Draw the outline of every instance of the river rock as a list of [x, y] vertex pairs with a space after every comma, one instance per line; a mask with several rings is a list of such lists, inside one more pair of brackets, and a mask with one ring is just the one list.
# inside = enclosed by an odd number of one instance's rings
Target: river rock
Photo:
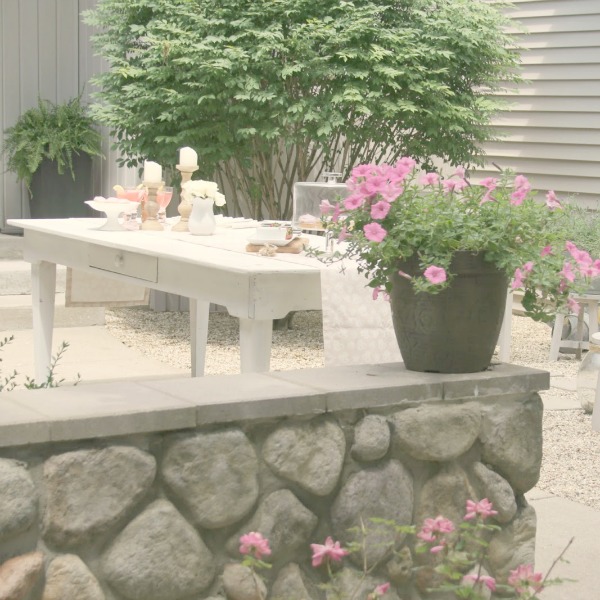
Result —
[[237, 563], [225, 565], [222, 577], [223, 587], [226, 593], [228, 600], [265, 600], [267, 596], [267, 590], [264, 582], [259, 575], [249, 568]]
[[[369, 594], [373, 593], [376, 587], [387, 582], [384, 580], [378, 579], [351, 568], [345, 567], [334, 575], [333, 583], [334, 583], [333, 589], [328, 589], [326, 593], [327, 600], [337, 600], [341, 598], [355, 598], [359, 599], [367, 598]], [[391, 587], [383, 596], [378, 596], [383, 600], [399, 600], [398, 594]]]
[[161, 467], [163, 478], [170, 489], [189, 511], [195, 524], [208, 529], [221, 528], [238, 522], [252, 509], [257, 499], [259, 490], [258, 479], [258, 461], [253, 447], [244, 433], [239, 430], [230, 429], [222, 431], [197, 434], [185, 437], [177, 437], [168, 444]]
[[510, 485], [504, 478], [481, 463], [474, 463], [473, 472], [480, 485], [482, 492], [482, 497], [486, 498], [492, 503], [493, 507], [498, 513], [494, 518], [498, 523], [507, 523], [512, 520], [516, 513], [517, 509], [517, 505], [514, 493]]
[[491, 572], [499, 582], [506, 583], [510, 570], [516, 569], [520, 564], [535, 564], [535, 556], [536, 515], [534, 508], [528, 505], [519, 509], [514, 519], [510, 524], [503, 526], [502, 530], [494, 534], [488, 548], [487, 557]]
[[44, 463], [44, 477], [46, 489], [46, 505], [43, 517], [43, 534], [46, 541], [59, 547], [72, 547], [88, 541], [94, 536], [122, 523], [136, 506], [147, 494], [155, 478], [156, 464], [154, 457], [148, 453], [130, 446], [114, 446], [109, 448], [69, 452], [51, 457]]
[[262, 452], [264, 460], [277, 475], [297, 484], [309, 492], [319, 496], [324, 496], [332, 492], [338, 482], [343, 464], [346, 446], [344, 433], [338, 425], [326, 419], [316, 419], [310, 422], [279, 427], [266, 439]]
[[291, 563], [281, 569], [272, 587], [269, 600], [318, 600], [320, 595], [314, 584], [305, 575], [296, 563]]
[[278, 490], [266, 496], [259, 506], [255, 514], [242, 530], [228, 542], [227, 547], [232, 556], [239, 556], [239, 536], [252, 531], [258, 532], [268, 539], [272, 554], [263, 558], [263, 560], [276, 560], [280, 564], [285, 564], [291, 561], [295, 553], [301, 550], [309, 553], [309, 545], [312, 541], [311, 536], [318, 522], [317, 516], [304, 506], [290, 490]]
[[356, 425], [354, 440], [351, 451], [352, 456], [359, 461], [366, 462], [378, 460], [384, 457], [388, 451], [390, 444], [391, 435], [389, 426], [386, 418], [380, 415], [367, 415]]
[[539, 478], [542, 456], [542, 426], [543, 404], [538, 394], [532, 394], [528, 401], [508, 403], [504, 405], [496, 405], [485, 411], [482, 428], [481, 439], [483, 444], [482, 461], [490, 465], [509, 482], [516, 493], [521, 494], [533, 489]]
[[[413, 480], [407, 469], [398, 460], [390, 460], [384, 464], [360, 471], [350, 476], [340, 491], [331, 508], [332, 523], [336, 538], [348, 542], [362, 542], [362, 535], [356, 531], [350, 532], [352, 528], [360, 528], [363, 521], [367, 530], [366, 535], [367, 561], [370, 566], [380, 560], [385, 554], [389, 545], [395, 541], [399, 541], [399, 537], [391, 527], [372, 523], [368, 519], [377, 518], [391, 520], [400, 525], [407, 525], [412, 522], [413, 504]], [[362, 561], [362, 553], [351, 554], [353, 560]]]
[[481, 415], [480, 408], [475, 405], [462, 405], [446, 406], [437, 404], [420, 406], [395, 413], [391, 418], [393, 429], [392, 439], [399, 449], [414, 458], [429, 461], [449, 461], [462, 455], [472, 446], [479, 434], [481, 422]]
[[44, 557], [42, 553], [36, 551], [14, 557], [3, 563], [0, 567], [0, 600], [24, 600], [37, 581], [42, 571], [44, 562]]
[[181, 515], [172, 504], [165, 500], [157, 500], [125, 527], [103, 557], [103, 571], [109, 583], [123, 596], [129, 600], [178, 600], [201, 592], [209, 586], [214, 576], [215, 566], [213, 557], [196, 531]]
[[477, 499], [477, 494], [470, 484], [467, 476], [463, 469], [457, 465], [452, 464], [447, 466], [424, 483], [420, 494], [415, 517], [415, 523], [419, 529], [426, 518], [434, 518], [440, 515], [453, 521], [456, 526], [463, 520], [466, 510], [466, 500], [471, 499]]
[[0, 459], [0, 540], [5, 540], [28, 529], [36, 518], [38, 498], [37, 492], [25, 464], [17, 461], [6, 459]]
[[42, 600], [104, 600], [105, 596], [98, 581], [85, 564], [77, 555], [60, 555], [52, 560], [46, 572], [46, 583]]

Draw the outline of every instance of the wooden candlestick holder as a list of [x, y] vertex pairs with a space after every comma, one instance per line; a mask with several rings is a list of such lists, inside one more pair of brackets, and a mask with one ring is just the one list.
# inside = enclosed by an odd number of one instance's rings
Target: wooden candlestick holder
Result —
[[[188, 220], [193, 207], [187, 194], [181, 187], [180, 202], [178, 206], [178, 211], [180, 215], [180, 220], [172, 227], [172, 231], [185, 232], [189, 232]], [[198, 165], [190, 166], [177, 165], [176, 168], [181, 174], [181, 185], [191, 180], [193, 173], [199, 168]]]
[[163, 231], [164, 227], [158, 220], [159, 205], [157, 201], [157, 191], [164, 186], [164, 182], [150, 182], [144, 181], [143, 184], [147, 190], [147, 197], [145, 201], [145, 205], [146, 219], [141, 222], [141, 230]]

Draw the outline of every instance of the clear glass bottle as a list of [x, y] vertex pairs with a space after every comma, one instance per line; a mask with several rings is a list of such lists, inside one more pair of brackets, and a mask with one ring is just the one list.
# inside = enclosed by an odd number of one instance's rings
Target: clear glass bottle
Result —
[[592, 413], [598, 392], [598, 386], [600, 370], [600, 332], [592, 334], [589, 345], [589, 350], [582, 362], [579, 368], [577, 379], [577, 393], [580, 404], [586, 413]]

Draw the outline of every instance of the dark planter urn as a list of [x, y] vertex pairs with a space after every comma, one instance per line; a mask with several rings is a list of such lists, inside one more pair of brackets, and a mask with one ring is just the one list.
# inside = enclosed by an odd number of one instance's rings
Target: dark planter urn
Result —
[[88, 154], [73, 155], [73, 163], [75, 179], [71, 176], [70, 170], [66, 169], [62, 174], [58, 174], [58, 169], [55, 162], [45, 159], [33, 176], [31, 187], [30, 210], [31, 218], [61, 218], [98, 216], [84, 202], [93, 198], [92, 193], [92, 159]]
[[[502, 323], [507, 294], [508, 277], [490, 263], [484, 262], [483, 255], [457, 251], [449, 269], [456, 275], [449, 287], [438, 294], [416, 293], [409, 280], [396, 274], [392, 277], [391, 306], [394, 329], [406, 368], [413, 371], [447, 373], [467, 373], [484, 371], [489, 366], [498, 338]], [[410, 275], [421, 274], [416, 256], [398, 263], [398, 269]]]

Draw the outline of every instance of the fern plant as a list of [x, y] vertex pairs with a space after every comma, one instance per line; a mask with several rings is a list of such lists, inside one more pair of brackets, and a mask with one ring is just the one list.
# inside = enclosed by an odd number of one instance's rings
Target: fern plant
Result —
[[81, 103], [80, 96], [63, 103], [55, 104], [47, 100], [38, 99], [38, 106], [24, 112], [19, 118], [15, 125], [6, 129], [2, 153], [8, 156], [7, 166], [9, 171], [16, 173], [18, 180], [23, 181], [30, 190], [31, 179], [45, 158], [55, 162], [60, 175], [67, 170], [74, 180], [73, 156], [83, 153], [92, 156], [101, 156], [101, 138], [99, 133], [94, 127], [94, 122]]

